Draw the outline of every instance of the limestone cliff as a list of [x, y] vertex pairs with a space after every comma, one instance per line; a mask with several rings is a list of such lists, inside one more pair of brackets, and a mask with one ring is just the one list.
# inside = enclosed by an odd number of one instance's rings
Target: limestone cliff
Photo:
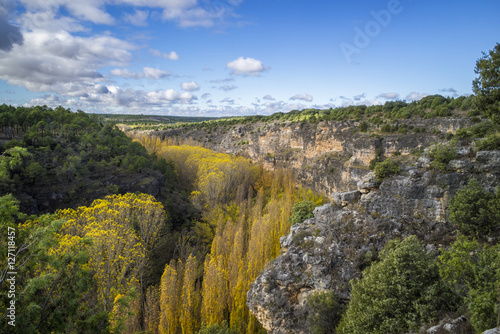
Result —
[[204, 127], [178, 128], [152, 132], [151, 134], [177, 142], [193, 140], [215, 151], [246, 156], [255, 162], [261, 161], [266, 169], [272, 169], [278, 166], [290, 167], [294, 170], [297, 180], [306, 186], [328, 195], [334, 192], [355, 190], [357, 182], [369, 172], [368, 163], [378, 155], [390, 156], [398, 151], [403, 157], [409, 155], [412, 151], [422, 149], [437, 141], [447, 132], [454, 132], [459, 128], [466, 126], [469, 121], [463, 118], [457, 119], [428, 119], [398, 122], [408, 124], [409, 128], [418, 128], [426, 131], [378, 135], [359, 132], [359, 123], [352, 121], [338, 122], [328, 121], [313, 123], [274, 122], [239, 124], [208, 129]]
[[314, 217], [292, 227], [289, 235], [281, 237], [282, 254], [263, 271], [247, 294], [247, 305], [269, 333], [279, 334], [284, 333], [309, 334], [307, 297], [316, 292], [334, 290], [341, 299], [348, 300], [350, 291], [349, 280], [360, 276], [361, 271], [373, 261], [386, 242], [393, 238], [415, 234], [424, 241], [429, 252], [435, 251], [440, 247], [449, 245], [455, 233], [454, 227], [445, 219], [448, 200], [473, 177], [477, 178], [484, 187], [497, 187], [500, 183], [500, 151], [478, 152], [474, 155], [466, 150], [459, 150], [462, 154], [448, 164], [449, 172], [436, 172], [428, 168], [429, 158], [425, 155], [413, 166], [404, 168], [400, 175], [384, 180], [377, 188], [373, 174], [368, 174], [358, 184], [357, 195], [343, 193], [332, 196], [339, 201], [315, 209]]
[[[315, 209], [313, 218], [292, 226], [289, 234], [281, 238], [282, 254], [266, 268], [254, 283], [247, 295], [247, 305], [268, 332], [275, 334], [309, 334], [307, 298], [313, 293], [329, 290], [335, 291], [341, 300], [347, 302], [350, 297], [350, 280], [360, 277], [362, 270], [378, 259], [379, 252], [390, 239], [416, 234], [426, 245], [427, 252], [437, 252], [438, 247], [447, 247], [454, 239], [457, 230], [446, 220], [448, 201], [474, 176], [486, 189], [500, 186], [500, 151], [477, 152], [471, 147], [456, 147], [456, 159], [448, 162], [446, 172], [431, 168], [432, 159], [427, 149], [434, 142], [443, 142], [445, 134], [470, 125], [468, 119], [429, 119], [407, 121], [408, 128], [415, 127], [425, 130], [388, 134], [361, 133], [357, 122], [321, 122], [317, 124], [284, 122], [237, 124], [230, 127], [211, 129], [173, 129], [158, 133], [163, 137], [179, 141], [189, 138], [217, 151], [246, 156], [255, 161], [261, 161], [268, 170], [281, 166], [294, 168], [297, 179], [303, 184], [330, 196], [332, 203]], [[379, 182], [368, 168], [370, 161], [378, 156], [390, 156], [402, 166], [401, 172], [397, 175]]]

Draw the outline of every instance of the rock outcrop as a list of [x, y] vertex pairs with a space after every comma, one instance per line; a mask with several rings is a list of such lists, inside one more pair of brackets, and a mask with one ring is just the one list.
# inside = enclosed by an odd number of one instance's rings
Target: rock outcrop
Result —
[[[290, 333], [309, 334], [307, 298], [313, 293], [329, 290], [335, 291], [341, 300], [347, 301], [350, 296], [350, 280], [359, 277], [362, 270], [375, 260], [385, 243], [394, 238], [415, 235], [425, 242], [427, 252], [435, 252], [438, 248], [447, 246], [454, 240], [455, 228], [447, 220], [447, 205], [458, 189], [466, 185], [473, 176], [486, 188], [492, 189], [500, 184], [500, 168], [495, 168], [500, 151], [479, 152], [471, 157], [459, 156], [461, 164], [451, 161], [446, 172], [431, 170], [423, 163], [403, 168], [400, 174], [378, 184], [373, 173], [368, 173], [358, 183], [358, 190], [346, 193], [337, 193], [332, 196], [336, 202], [315, 209], [314, 217], [291, 227], [290, 234], [281, 238], [282, 255], [269, 265], [257, 279], [247, 295], [247, 305], [269, 333], [280, 334]], [[455, 321], [441, 324], [428, 333], [455, 333], [454, 329], [465, 325], [460, 317]], [[469, 166], [473, 172], [465, 172], [463, 166]], [[430, 158], [424, 155], [422, 162]]]

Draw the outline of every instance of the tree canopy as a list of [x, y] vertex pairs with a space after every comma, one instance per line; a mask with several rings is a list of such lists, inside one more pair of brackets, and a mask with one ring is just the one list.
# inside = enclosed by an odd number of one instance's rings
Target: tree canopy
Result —
[[479, 108], [484, 109], [487, 115], [493, 119], [496, 123], [500, 123], [500, 43], [497, 43], [495, 47], [487, 53], [483, 52], [483, 56], [476, 61], [475, 73], [479, 75], [473, 82], [473, 89], [476, 96], [476, 101]]

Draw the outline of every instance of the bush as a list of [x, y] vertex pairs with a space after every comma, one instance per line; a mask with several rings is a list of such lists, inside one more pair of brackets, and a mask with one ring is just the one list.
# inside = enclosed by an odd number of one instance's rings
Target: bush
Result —
[[465, 234], [476, 237], [483, 237], [488, 235], [494, 227], [498, 225], [500, 218], [500, 190], [495, 194], [485, 191], [474, 177], [468, 182], [467, 186], [457, 191], [449, 206], [450, 215], [449, 216], [451, 222], [455, 224], [460, 231]]
[[364, 121], [360, 123], [360, 130], [361, 132], [365, 132], [368, 131], [369, 127], [369, 124], [365, 121]]
[[198, 332], [198, 334], [237, 334], [238, 332], [239, 331], [229, 328], [229, 327], [226, 321], [223, 321], [222, 325], [220, 325], [213, 323], [209, 325], [203, 324], [201, 328]]
[[476, 142], [476, 146], [479, 151], [495, 150], [499, 150], [500, 148], [500, 136], [496, 135], [491, 135], [486, 138], [487, 139], [481, 140]]
[[307, 302], [309, 309], [309, 315], [308, 320], [312, 334], [334, 334], [336, 333], [335, 329], [339, 322], [345, 309], [344, 305], [339, 302], [338, 297], [333, 291], [326, 291], [328, 292], [316, 293], [307, 298]]
[[498, 313], [498, 288], [499, 280], [497, 274], [500, 269], [500, 245], [492, 246], [486, 244], [482, 245], [476, 240], [472, 241], [461, 235], [448, 252], [444, 252], [439, 258], [440, 262], [440, 272], [443, 279], [453, 285], [460, 296], [463, 300], [470, 314], [470, 321], [476, 332], [481, 333], [486, 330], [497, 326], [496, 321]]
[[451, 160], [455, 159], [457, 155], [454, 146], [450, 145], [443, 145], [435, 145], [431, 147], [428, 153], [429, 157], [433, 160], [431, 164], [431, 167], [438, 170], [445, 171], [447, 170], [447, 165]]
[[291, 214], [289, 219], [292, 226], [293, 225], [298, 223], [302, 223], [305, 219], [314, 218], [313, 211], [316, 206], [315, 202], [309, 201], [301, 201], [293, 206]]
[[446, 311], [455, 307], [455, 299], [450, 289], [440, 280], [437, 262], [425, 250], [423, 246], [414, 235], [401, 241], [393, 240], [386, 245], [380, 254], [380, 262], [375, 263], [364, 271], [361, 279], [352, 282], [352, 297], [346, 312], [342, 318], [337, 331], [344, 334], [358, 334], [370, 333], [374, 334], [401, 333], [407, 332], [435, 319], [439, 311]]
[[466, 139], [470, 137], [470, 133], [468, 132], [466, 128], [462, 128], [457, 130], [455, 136], [459, 139]]
[[381, 162], [377, 163], [376, 162], [374, 169], [377, 180], [378, 181], [380, 182], [386, 178], [393, 175], [399, 174], [401, 167], [395, 162], [390, 159], [387, 159]]

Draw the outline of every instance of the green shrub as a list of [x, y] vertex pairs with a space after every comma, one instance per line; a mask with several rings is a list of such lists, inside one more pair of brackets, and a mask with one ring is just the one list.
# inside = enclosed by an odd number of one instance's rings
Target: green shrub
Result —
[[307, 298], [307, 304], [309, 308], [309, 312], [308, 321], [312, 334], [334, 334], [336, 333], [335, 329], [340, 321], [341, 317], [345, 310], [345, 306], [339, 302], [338, 296], [332, 291], [326, 291], [328, 292], [317, 293], [313, 294]]
[[500, 190], [495, 194], [485, 191], [474, 177], [468, 182], [467, 186], [457, 191], [449, 206], [450, 215], [449, 216], [451, 222], [455, 224], [460, 231], [465, 234], [476, 237], [483, 237], [489, 234], [493, 228], [499, 224], [500, 218]]
[[301, 201], [293, 206], [292, 211], [292, 212], [289, 219], [292, 226], [293, 225], [298, 223], [302, 223], [305, 219], [314, 218], [313, 211], [316, 206], [315, 202], [309, 201]]
[[363, 132], [364, 132], [368, 131], [369, 127], [369, 125], [366, 121], [362, 121], [364, 122], [361, 122], [359, 128], [360, 126], [360, 131]]
[[482, 137], [486, 137], [485, 136], [493, 131], [495, 127], [491, 121], [486, 121], [477, 124], [471, 127], [470, 130], [471, 135], [476, 138]]
[[459, 139], [466, 139], [470, 137], [470, 133], [468, 132], [466, 128], [462, 128], [457, 130], [455, 136]]
[[429, 157], [433, 160], [431, 164], [431, 167], [438, 170], [445, 171], [447, 170], [447, 165], [450, 161], [455, 159], [457, 156], [456, 151], [453, 145], [444, 145], [441, 144], [432, 146], [428, 153]]
[[466, 236], [461, 236], [452, 246], [450, 250], [445, 252], [439, 257], [440, 271], [442, 278], [453, 286], [462, 299], [470, 314], [470, 321], [476, 332], [481, 333], [486, 330], [497, 326], [496, 321], [499, 309], [498, 301], [499, 293], [498, 288], [499, 280], [498, 273], [500, 270], [500, 245], [491, 246], [487, 244], [482, 245], [476, 240], [469, 240]]
[[499, 150], [500, 148], [500, 136], [498, 135], [491, 135], [486, 138], [487, 139], [481, 140], [476, 142], [476, 146], [479, 151], [495, 150]]
[[395, 162], [390, 159], [387, 159], [381, 162], [377, 163], [376, 162], [374, 169], [377, 180], [378, 181], [380, 182], [386, 178], [393, 175], [399, 174], [401, 167]]
[[237, 330], [229, 328], [229, 327], [226, 321], [223, 321], [222, 325], [219, 325], [215, 323], [213, 323], [209, 325], [203, 324], [201, 328], [198, 332], [198, 334], [237, 334], [238, 332]]
[[373, 264], [363, 272], [362, 278], [352, 282], [351, 300], [346, 311], [337, 329], [338, 333], [347, 334], [362, 334], [369, 333], [373, 334], [402, 333], [407, 332], [435, 319], [440, 311], [445, 311], [455, 308], [456, 299], [450, 289], [440, 279], [437, 262], [425, 250], [421, 242], [419, 242], [416, 236], [411, 236], [401, 241], [393, 240], [386, 245], [380, 254], [380, 261]]

